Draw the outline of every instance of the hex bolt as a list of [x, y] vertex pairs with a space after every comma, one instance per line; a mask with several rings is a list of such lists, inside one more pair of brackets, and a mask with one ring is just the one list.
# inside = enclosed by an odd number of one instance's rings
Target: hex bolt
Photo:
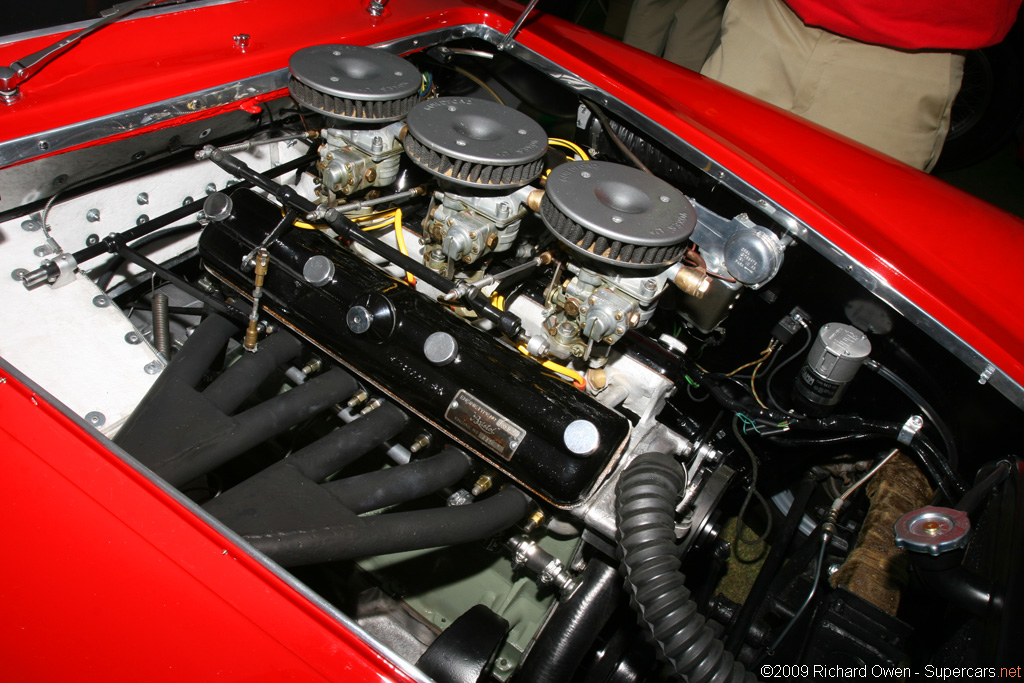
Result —
[[376, 398], [360, 410], [360, 415], [366, 415], [379, 407], [384, 404], [384, 400], [380, 398]]
[[346, 404], [348, 408], [353, 408], [363, 403], [368, 399], [368, 395], [366, 391], [360, 390], [349, 399]]
[[494, 483], [492, 477], [488, 474], [484, 474], [475, 482], [470, 492], [474, 497], [482, 494], [490, 489]]
[[429, 446], [432, 440], [429, 434], [424, 433], [417, 436], [409, 448], [410, 453], [416, 453]]

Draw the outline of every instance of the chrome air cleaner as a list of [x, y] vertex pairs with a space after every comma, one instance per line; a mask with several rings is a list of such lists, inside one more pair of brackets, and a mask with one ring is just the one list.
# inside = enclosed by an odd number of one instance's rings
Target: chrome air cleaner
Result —
[[405, 116], [416, 102], [421, 80], [420, 72], [406, 60], [382, 50], [352, 45], [317, 45], [300, 50], [291, 57], [289, 64], [291, 75], [289, 90], [293, 97], [304, 106], [329, 116], [350, 121], [386, 122], [399, 120]]
[[696, 224], [696, 212], [689, 200], [678, 190], [655, 176], [624, 165], [599, 161], [566, 163], [554, 169], [549, 176], [540, 209], [542, 218], [549, 229], [574, 252], [588, 260], [623, 268], [640, 269], [666, 268], [681, 258]]
[[448, 97], [421, 102], [408, 113], [408, 133], [405, 139], [406, 152], [411, 159], [430, 173], [462, 186], [492, 188], [510, 188], [522, 186], [537, 178], [543, 169], [543, 157], [547, 147], [547, 136], [539, 124], [516, 110], [490, 101], [470, 98]]

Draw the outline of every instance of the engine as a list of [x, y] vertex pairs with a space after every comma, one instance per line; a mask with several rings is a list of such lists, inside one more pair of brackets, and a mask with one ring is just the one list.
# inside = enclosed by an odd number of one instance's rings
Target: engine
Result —
[[[46, 226], [45, 263], [13, 274], [32, 294], [82, 280], [131, 325], [132, 344], [152, 350], [144, 394], [107, 428], [117, 444], [248, 542], [343, 610], [373, 638], [438, 681], [752, 680], [764, 664], [882, 671], [988, 662], [1021, 632], [1019, 600], [1006, 590], [1020, 559], [993, 557], [1021, 534], [1011, 523], [1020, 473], [1002, 426], [1020, 418], [1019, 406], [983, 386], [949, 349], [884, 303], [869, 282], [850, 276], [765, 202], [750, 201], [684, 158], [640, 113], [618, 114], [570, 79], [554, 79], [480, 39], [465, 37], [405, 53], [350, 45], [316, 45], [291, 57], [287, 97], [267, 103], [256, 127], [226, 116], [179, 155], [180, 164], [77, 192], [67, 206], [109, 204], [133, 213], [144, 204], [140, 187], [161, 177], [174, 188], [216, 177], [173, 201], [173, 208], [105, 238], [93, 225], [109, 213], [105, 206], [80, 221], [56, 206], [7, 218]], [[58, 220], [74, 220], [91, 234], [79, 252], [56, 239]], [[978, 638], [1001, 623], [998, 639]]]

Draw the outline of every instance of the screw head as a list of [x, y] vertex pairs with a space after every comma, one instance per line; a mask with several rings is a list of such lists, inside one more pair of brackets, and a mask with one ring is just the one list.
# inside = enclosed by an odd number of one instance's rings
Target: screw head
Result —
[[145, 192], [141, 192], [137, 195], [136, 200], [138, 205], [147, 205], [149, 202], [149, 194]]
[[86, 216], [86, 220], [91, 223], [98, 222], [101, 220], [101, 215], [99, 209], [95, 208], [87, 210]]

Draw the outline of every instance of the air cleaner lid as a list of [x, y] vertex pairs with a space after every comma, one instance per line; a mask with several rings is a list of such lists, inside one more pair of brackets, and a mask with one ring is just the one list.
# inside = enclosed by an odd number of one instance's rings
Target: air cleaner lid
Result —
[[669, 265], [679, 260], [696, 225], [696, 211], [685, 195], [668, 183], [650, 174], [628, 166], [603, 161], [568, 162], [555, 168], [549, 175], [541, 210], [542, 219], [557, 237], [575, 251], [589, 258], [628, 268], [651, 268]]
[[413, 65], [404, 59], [383, 50], [353, 45], [319, 45], [302, 49], [292, 55], [289, 64], [292, 80], [289, 87], [293, 95], [305, 106], [331, 116], [356, 119], [396, 120], [404, 116], [415, 102], [421, 83], [421, 75]]
[[421, 102], [410, 111], [407, 119], [408, 131], [406, 148], [410, 158], [430, 172], [461, 184], [477, 186], [519, 186], [534, 180], [543, 169], [543, 157], [547, 147], [547, 136], [539, 124], [517, 110], [486, 100], [456, 97], [447, 97]]

